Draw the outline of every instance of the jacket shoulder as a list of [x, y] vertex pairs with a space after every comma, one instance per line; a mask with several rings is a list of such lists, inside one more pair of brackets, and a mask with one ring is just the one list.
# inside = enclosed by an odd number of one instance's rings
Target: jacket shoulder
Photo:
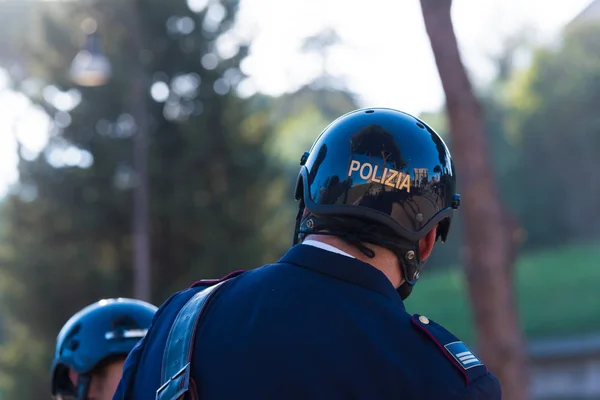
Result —
[[485, 365], [464, 343], [441, 325], [423, 315], [415, 314], [411, 318], [412, 326], [422, 335], [432, 342], [439, 351], [446, 359], [463, 377], [467, 386], [481, 378], [486, 376], [490, 373]]

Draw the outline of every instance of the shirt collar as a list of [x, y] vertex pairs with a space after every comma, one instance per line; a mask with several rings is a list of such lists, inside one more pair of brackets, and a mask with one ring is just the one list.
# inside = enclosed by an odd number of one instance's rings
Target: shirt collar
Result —
[[300, 244], [291, 248], [282, 258], [280, 262], [290, 264], [309, 269], [318, 273], [342, 280], [355, 285], [377, 292], [386, 296], [395, 301], [404, 309], [404, 306], [400, 297], [396, 290], [383, 272], [370, 265], [350, 256], [341, 255], [337, 252], [326, 250], [312, 245]]
[[339, 254], [352, 258], [356, 258], [351, 255], [333, 246], [326, 243], [321, 242], [314, 240], [306, 240], [302, 242], [303, 245], [307, 245], [316, 247], [325, 250]]

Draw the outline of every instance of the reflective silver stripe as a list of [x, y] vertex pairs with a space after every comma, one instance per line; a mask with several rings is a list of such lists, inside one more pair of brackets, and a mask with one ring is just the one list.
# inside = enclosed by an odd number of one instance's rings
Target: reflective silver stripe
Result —
[[105, 339], [108, 340], [123, 338], [125, 339], [132, 338], [143, 338], [149, 330], [146, 329], [131, 329], [133, 330], [114, 331], [110, 331], [105, 333]]

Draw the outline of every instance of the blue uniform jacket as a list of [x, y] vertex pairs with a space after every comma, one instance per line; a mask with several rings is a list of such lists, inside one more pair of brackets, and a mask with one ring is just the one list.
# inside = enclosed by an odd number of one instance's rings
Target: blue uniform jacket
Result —
[[[370, 265], [349, 257], [306, 245], [296, 245], [279, 262], [245, 272], [226, 284], [208, 304], [198, 329], [194, 347], [191, 373], [200, 398], [204, 400], [250, 399], [327, 399], [464, 400], [475, 399], [500, 400], [501, 394], [498, 381], [477, 358], [455, 337], [439, 325], [423, 316], [408, 314], [398, 294], [384, 274]], [[147, 335], [129, 355], [114, 400], [153, 400], [160, 385], [162, 357], [170, 327], [182, 306], [204, 286], [200, 284], [175, 294], [161, 306]]]

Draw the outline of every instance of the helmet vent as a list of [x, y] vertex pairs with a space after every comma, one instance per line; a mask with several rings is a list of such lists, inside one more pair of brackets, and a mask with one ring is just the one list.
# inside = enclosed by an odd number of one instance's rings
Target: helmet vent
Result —
[[75, 339], [75, 337], [79, 332], [81, 329], [81, 324], [77, 324], [76, 326], [72, 328], [70, 332], [68, 334], [63, 343], [64, 343], [60, 350], [60, 354], [62, 355], [65, 350], [74, 351], [79, 347], [79, 340]]
[[81, 324], [77, 324], [71, 329], [66, 338], [66, 339], [70, 339], [74, 336], [80, 331], [82, 327]]
[[77, 340], [73, 340], [71, 341], [70, 341], [68, 346], [71, 351], [72, 351], [76, 350], [79, 346], [79, 341]]
[[422, 124], [417, 122], [416, 124], [419, 128], [424, 129], [425, 129], [425, 126]]
[[370, 113], [374, 113], [376, 111], [372, 110], [366, 110], [365, 113], [370, 114]]
[[127, 315], [123, 315], [114, 319], [111, 324], [113, 329], [129, 329], [136, 328], [138, 327], [136, 321], [131, 317]]

